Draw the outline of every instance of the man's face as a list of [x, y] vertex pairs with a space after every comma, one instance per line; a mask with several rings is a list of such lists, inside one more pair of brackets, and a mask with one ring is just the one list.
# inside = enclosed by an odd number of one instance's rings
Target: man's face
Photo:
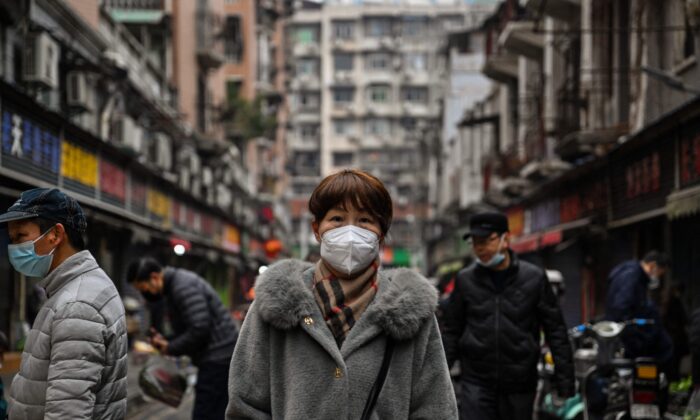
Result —
[[[487, 236], [473, 236], [471, 240], [474, 252], [477, 258], [483, 262], [488, 262], [498, 253], [504, 249], [506, 249], [508, 244], [508, 234], [499, 234], [494, 232]], [[503, 237], [503, 241], [501, 241], [501, 237]]]
[[8, 222], [8, 233], [11, 244], [19, 244], [30, 241], [34, 241], [44, 233], [47, 234], [33, 244], [37, 255], [47, 255], [60, 243], [59, 236], [55, 231], [58, 229], [58, 225], [50, 228], [48, 233], [41, 231], [39, 225], [34, 222], [21, 220]]
[[133, 283], [134, 287], [146, 297], [152, 297], [159, 296], [162, 292], [162, 274], [153, 272], [147, 280], [137, 281]]
[[660, 266], [655, 262], [651, 262], [649, 265], [649, 270], [648, 275], [651, 277], [655, 277], [661, 279], [666, 275], [667, 269], [666, 267]]

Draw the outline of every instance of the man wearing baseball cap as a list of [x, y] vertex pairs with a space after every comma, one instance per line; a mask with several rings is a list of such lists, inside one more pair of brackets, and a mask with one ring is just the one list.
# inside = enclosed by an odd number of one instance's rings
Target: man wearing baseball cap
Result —
[[546, 339], [554, 357], [558, 398], [574, 396], [574, 379], [573, 358], [563, 317], [543, 269], [524, 261], [519, 261], [509, 247], [508, 220], [504, 214], [490, 212], [473, 215], [470, 221], [470, 231], [463, 238], [472, 242], [476, 262], [458, 273], [455, 288], [446, 306], [444, 318], [445, 328], [443, 336], [448, 364], [452, 365], [455, 360], [459, 360], [461, 368], [460, 418], [487, 420], [531, 420], [538, 377], [537, 365], [540, 354], [540, 330], [544, 331]]
[[82, 236], [86, 228], [86, 219], [78, 202], [57, 189], [37, 188], [23, 192], [18, 200], [0, 218], [0, 224], [9, 233], [8, 257], [14, 269], [25, 276], [39, 278], [48, 298], [40, 310], [25, 343], [20, 370], [13, 380], [10, 389], [12, 401], [9, 412], [10, 419], [70, 419], [85, 418], [100, 419], [124, 418], [126, 414], [127, 337], [123, 304], [113, 283], [85, 248]]

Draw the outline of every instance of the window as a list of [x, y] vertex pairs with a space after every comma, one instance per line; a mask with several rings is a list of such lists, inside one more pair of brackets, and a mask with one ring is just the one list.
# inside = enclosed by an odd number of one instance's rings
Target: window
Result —
[[319, 75], [318, 69], [318, 64], [319, 64], [317, 59], [309, 58], [300, 58], [296, 63], [296, 75]]
[[346, 166], [351, 166], [353, 163], [354, 157], [352, 152], [333, 152], [333, 165], [337, 167]]
[[306, 92], [300, 92], [298, 95], [298, 104], [300, 109], [305, 110], [318, 110], [320, 103], [320, 99], [318, 93]]
[[392, 35], [391, 21], [389, 18], [368, 18], [365, 23], [365, 32], [366, 36], [372, 38], [376, 38], [387, 37]]
[[303, 176], [317, 176], [320, 172], [320, 154], [316, 151], [298, 151], [293, 153], [292, 162], [294, 175]]
[[402, 89], [402, 100], [405, 101], [415, 103], [428, 103], [428, 92], [427, 88], [423, 87], [406, 87]]
[[335, 71], [349, 71], [353, 70], [353, 55], [344, 53], [334, 54], [334, 67]]
[[402, 128], [404, 131], [409, 132], [415, 130], [417, 125], [417, 122], [415, 118], [407, 117], [400, 119], [400, 124]]
[[368, 98], [370, 102], [377, 103], [386, 103], [390, 101], [390, 89], [391, 89], [389, 85], [375, 85], [368, 87]]
[[390, 135], [391, 128], [389, 120], [381, 118], [372, 118], [365, 121], [365, 134], [372, 135]]
[[334, 127], [334, 134], [342, 136], [348, 135], [352, 135], [354, 131], [354, 124], [352, 120], [344, 119], [337, 119], [333, 121]]
[[464, 24], [465, 19], [463, 15], [449, 15], [440, 17], [440, 21], [444, 30], [451, 30], [460, 29]]
[[409, 70], [418, 71], [422, 71], [427, 70], [427, 54], [423, 53], [409, 52], [411, 53], [406, 53], [404, 57], [405, 65]]
[[427, 18], [423, 17], [416, 16], [412, 17], [405, 17], [402, 23], [401, 33], [403, 37], [410, 38], [418, 38], [424, 36], [427, 32], [428, 27], [428, 23]]
[[365, 68], [369, 70], [385, 70], [390, 68], [391, 60], [391, 55], [384, 53], [371, 53], [366, 56]]
[[227, 16], [222, 34], [224, 42], [224, 54], [227, 61], [237, 63], [242, 60], [243, 50], [243, 42], [241, 26], [241, 21], [239, 16]]
[[344, 104], [351, 103], [354, 98], [354, 88], [334, 88], [333, 93], [334, 103], [339, 104]]
[[351, 40], [354, 36], [354, 26], [353, 22], [349, 21], [337, 21], [333, 23], [333, 39], [344, 40]]
[[300, 27], [296, 29], [296, 41], [297, 43], [306, 45], [311, 44], [316, 44], [318, 41], [318, 33], [317, 28], [313, 27]]
[[242, 86], [242, 80], [227, 80], [226, 83], [226, 101], [229, 106], [234, 106], [239, 98], [240, 93]]
[[314, 140], [318, 138], [319, 130], [319, 126], [316, 124], [303, 124], [299, 127], [301, 138], [309, 140]]

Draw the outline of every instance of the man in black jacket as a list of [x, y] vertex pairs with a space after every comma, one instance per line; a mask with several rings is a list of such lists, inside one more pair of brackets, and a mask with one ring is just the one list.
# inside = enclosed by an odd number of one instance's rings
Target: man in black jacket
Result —
[[238, 332], [228, 311], [224, 306], [213, 288], [203, 279], [191, 271], [169, 267], [164, 268], [153, 258], [142, 258], [131, 263], [127, 270], [127, 278], [141, 293], [147, 300], [152, 302], [165, 298], [165, 305], [174, 334], [168, 340], [155, 330], [150, 342], [163, 353], [175, 356], [188, 355], [198, 368], [198, 376], [195, 390], [194, 419], [224, 419], [228, 400], [228, 371]]
[[509, 249], [508, 220], [502, 213], [480, 213], [470, 219], [470, 231], [464, 239], [471, 239], [477, 261], [458, 273], [454, 291], [451, 295], [444, 314], [445, 330], [443, 337], [449, 366], [458, 359], [462, 368], [460, 419], [505, 420], [531, 419], [538, 377], [537, 364], [540, 353], [540, 331], [544, 329], [545, 337], [554, 356], [558, 396], [564, 398], [574, 395], [574, 377], [573, 360], [566, 327], [557, 301], [542, 269], [524, 261], [519, 261]]

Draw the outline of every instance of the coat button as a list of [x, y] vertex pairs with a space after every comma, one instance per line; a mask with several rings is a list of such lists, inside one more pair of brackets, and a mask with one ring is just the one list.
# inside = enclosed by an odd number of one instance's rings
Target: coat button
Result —
[[343, 375], [342, 369], [338, 367], [336, 367], [335, 372], [335, 378], [341, 378]]
[[312, 318], [308, 316], [306, 317], [304, 317], [304, 323], [307, 325], [313, 325], [314, 322]]

